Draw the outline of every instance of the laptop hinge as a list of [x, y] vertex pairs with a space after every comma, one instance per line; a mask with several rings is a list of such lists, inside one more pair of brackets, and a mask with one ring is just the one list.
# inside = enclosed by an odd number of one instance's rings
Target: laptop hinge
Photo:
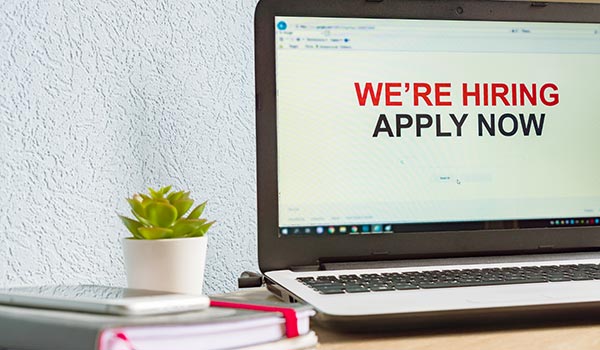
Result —
[[[344, 266], [349, 265], [345, 268], [360, 268], [362, 267], [357, 267], [366, 262], [362, 261], [356, 261], [340, 262], [338, 261], [334, 263], [328, 258], [323, 258], [321, 259], [317, 259], [316, 263], [312, 265], [300, 265], [290, 266], [289, 269], [295, 272], [313, 271], [332, 270], [327, 267], [335, 263], [335, 266]], [[375, 258], [369, 262], [375, 261], [384, 263], [390, 261], [385, 261], [384, 258], [381, 261]], [[381, 257], [385, 257], [384, 253]]]
[[454, 265], [481, 264], [502, 263], [514, 263], [519, 262], [534, 263], [537, 261], [568, 260], [595, 259], [600, 258], [600, 252], [596, 251], [589, 251], [587, 252], [555, 253], [545, 254], [530, 254], [501, 256], [467, 257], [439, 258], [415, 259], [391, 260], [352, 262], [324, 262], [319, 264], [318, 270], [341, 270], [364, 269], [389, 268], [416, 267]]
[[292, 271], [297, 272], [312, 271], [316, 271], [320, 270], [320, 265], [318, 264], [314, 264], [316, 265], [311, 265], [295, 266], [291, 266], [288, 268]]

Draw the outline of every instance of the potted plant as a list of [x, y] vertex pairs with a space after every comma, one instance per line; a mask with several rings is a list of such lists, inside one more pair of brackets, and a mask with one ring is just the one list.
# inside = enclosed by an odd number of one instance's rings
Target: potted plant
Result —
[[204, 235], [215, 222], [200, 218], [208, 202], [204, 202], [191, 209], [195, 203], [189, 196], [191, 192], [171, 191], [172, 185], [156, 190], [149, 188], [149, 194], [135, 194], [127, 200], [131, 208], [131, 214], [138, 220], [118, 215], [133, 237], [124, 238], [124, 255], [128, 284], [129, 288], [158, 290], [189, 294], [202, 294], [203, 281], [207, 247], [207, 239]]

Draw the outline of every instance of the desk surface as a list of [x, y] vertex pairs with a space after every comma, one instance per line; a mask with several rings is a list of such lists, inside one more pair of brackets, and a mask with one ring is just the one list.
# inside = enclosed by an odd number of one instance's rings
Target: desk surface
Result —
[[[517, 328], [497, 330], [472, 330], [462, 329], [442, 332], [420, 331], [372, 334], [341, 333], [327, 329], [313, 323], [311, 327], [317, 334], [319, 338], [319, 350], [363, 350], [378, 349], [427, 350], [432, 349], [455, 350], [468, 350], [523, 349], [533, 350], [542, 349], [596, 349], [600, 349], [600, 319], [597, 324], [570, 324], [559, 326], [549, 326], [521, 329]], [[262, 300], [278, 300], [263, 288], [253, 288], [229, 294], [255, 301]]]
[[552, 327], [531, 329], [517, 329], [497, 331], [481, 331], [475, 332], [457, 331], [440, 334], [424, 332], [419, 334], [413, 332], [409, 336], [401, 333], [384, 335], [369, 335], [343, 334], [337, 333], [317, 327], [313, 327], [319, 338], [320, 345], [318, 349], [328, 350], [339, 349], [360, 349], [364, 350], [375, 349], [394, 349], [411, 350], [424, 349], [464, 350], [475, 349], [479, 350], [510, 349], [600, 349], [600, 324], [596, 325]]

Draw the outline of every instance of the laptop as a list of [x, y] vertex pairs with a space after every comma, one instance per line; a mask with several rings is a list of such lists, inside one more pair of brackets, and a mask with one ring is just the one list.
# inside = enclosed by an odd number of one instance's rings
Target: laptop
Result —
[[258, 233], [259, 265], [272, 291], [288, 301], [300, 300], [315, 306], [321, 319], [342, 325], [358, 325], [360, 320], [395, 320], [413, 325], [422, 322], [441, 322], [472, 317], [487, 320], [516, 312], [523, 316], [544, 315], [548, 312], [589, 313], [600, 304], [600, 103], [597, 93], [600, 80], [600, 4], [419, 0], [260, 0], [255, 16]]

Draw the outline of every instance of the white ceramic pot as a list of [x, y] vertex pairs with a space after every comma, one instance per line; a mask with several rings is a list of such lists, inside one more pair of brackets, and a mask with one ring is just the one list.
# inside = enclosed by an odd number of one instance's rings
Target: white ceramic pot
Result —
[[157, 290], [186, 294], [202, 294], [207, 247], [207, 236], [202, 237], [153, 240], [140, 240], [127, 238], [123, 240], [125, 264], [129, 288]]

